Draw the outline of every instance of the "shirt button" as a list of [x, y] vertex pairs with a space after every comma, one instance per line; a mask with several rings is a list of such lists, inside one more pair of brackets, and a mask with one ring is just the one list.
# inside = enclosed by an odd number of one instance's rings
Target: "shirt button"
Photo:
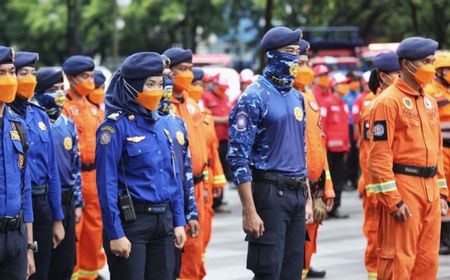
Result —
[[138, 153], [141, 153], [143, 151], [140, 149], [138, 149]]
[[161, 153], [160, 149], [158, 152], [159, 156]]
[[278, 193], [280, 196], [283, 196], [284, 192], [281, 190], [279, 190]]
[[159, 173], [163, 173], [163, 169], [158, 170], [161, 172]]

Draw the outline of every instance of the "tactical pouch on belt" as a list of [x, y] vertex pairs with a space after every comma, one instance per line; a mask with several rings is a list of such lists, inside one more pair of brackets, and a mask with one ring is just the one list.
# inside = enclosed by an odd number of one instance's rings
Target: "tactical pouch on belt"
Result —
[[121, 165], [124, 178], [125, 192], [125, 193], [119, 196], [119, 206], [122, 217], [125, 222], [131, 222], [135, 220], [136, 220], [136, 213], [134, 208], [133, 203], [127, 184], [124, 169], [123, 162], [121, 159]]
[[310, 185], [311, 193], [312, 198], [322, 198], [324, 193], [326, 177], [325, 169], [321, 175], [319, 179], [315, 181], [310, 181]]

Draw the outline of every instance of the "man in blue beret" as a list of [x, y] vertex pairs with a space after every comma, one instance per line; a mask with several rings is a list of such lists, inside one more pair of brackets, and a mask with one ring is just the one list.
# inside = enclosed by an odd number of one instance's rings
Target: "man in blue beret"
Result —
[[0, 162], [2, 166], [0, 170], [0, 196], [2, 200], [0, 207], [0, 274], [3, 279], [25, 279], [35, 272], [34, 259], [34, 253], [37, 248], [33, 238], [33, 215], [30, 178], [27, 157], [28, 146], [26, 136], [26, 126], [23, 120], [6, 105], [14, 100], [17, 88], [16, 70], [14, 64], [14, 52], [12, 48], [0, 46]]
[[191, 50], [179, 48], [170, 48], [163, 53], [170, 59], [170, 69], [173, 74], [173, 94], [171, 99], [172, 107], [177, 115], [182, 119], [186, 126], [190, 148], [192, 162], [193, 176], [195, 196], [198, 208], [198, 221], [192, 220], [188, 222], [189, 230], [188, 238], [182, 254], [180, 277], [182, 279], [201, 279], [204, 271], [203, 254], [203, 233], [200, 229], [204, 222], [204, 202], [203, 193], [205, 177], [204, 174], [207, 170], [208, 165], [207, 144], [205, 135], [203, 129], [203, 115], [196, 101], [189, 97], [188, 91], [191, 87], [194, 76], [192, 70], [192, 54]]
[[438, 46], [436, 41], [420, 37], [410, 37], [401, 42], [396, 52], [400, 63], [401, 75], [375, 100], [370, 116], [370, 145], [368, 157], [368, 172], [371, 177], [371, 191], [375, 194], [381, 207], [378, 237], [378, 279], [436, 279], [439, 263], [438, 255], [441, 215], [446, 215], [448, 210], [447, 200], [448, 190], [444, 174], [442, 152], [442, 139], [440, 130], [438, 106], [433, 98], [424, 93], [423, 87], [433, 80], [435, 72], [433, 65], [434, 53]]
[[254, 279], [301, 279], [303, 264], [305, 233], [305, 221], [312, 222], [311, 208], [306, 209], [308, 187], [305, 153], [305, 106], [303, 96], [292, 88], [299, 62], [299, 40], [302, 34], [300, 30], [292, 30], [286, 27], [276, 27], [269, 30], [261, 39], [261, 47], [266, 53], [268, 61], [262, 75], [246, 89], [231, 112], [229, 119], [230, 126], [228, 131], [230, 142], [227, 156], [239, 193], [243, 208], [243, 229], [247, 235], [248, 247], [247, 266], [255, 275]]
[[61, 184], [61, 199], [64, 216], [64, 223], [65, 237], [58, 247], [51, 252], [51, 259], [48, 279], [71, 279], [73, 269], [75, 265], [75, 253], [76, 249], [75, 228], [75, 224], [79, 222], [84, 205], [81, 193], [81, 165], [78, 146], [78, 137], [74, 122], [67, 117], [61, 114], [65, 99], [63, 76], [62, 70], [51, 69], [43, 69], [36, 72], [37, 83], [35, 97], [40, 106], [44, 108], [49, 118], [52, 132], [52, 136]]
[[77, 225], [77, 233], [78, 237], [77, 250], [77, 265], [73, 272], [84, 279], [96, 279], [99, 269], [103, 267], [105, 263], [105, 257], [102, 251], [102, 225], [100, 205], [98, 199], [96, 183], [95, 156], [96, 131], [104, 117], [104, 113], [94, 105], [88, 101], [87, 96], [95, 89], [94, 78], [94, 69], [95, 65], [93, 59], [86, 56], [76, 55], [67, 59], [62, 65], [62, 69], [69, 80], [70, 86], [66, 93], [67, 100], [64, 105], [62, 113], [74, 121], [77, 128], [79, 139], [79, 148], [81, 156], [82, 172], [82, 192], [85, 204], [81, 221]]

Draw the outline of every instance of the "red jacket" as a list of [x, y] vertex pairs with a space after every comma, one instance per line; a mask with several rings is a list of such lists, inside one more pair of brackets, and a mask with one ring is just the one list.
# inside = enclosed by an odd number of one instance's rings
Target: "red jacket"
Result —
[[[202, 97], [203, 102], [205, 107], [211, 110], [212, 116], [216, 116], [221, 117], [226, 116], [228, 117], [232, 108], [232, 104], [229, 100], [228, 95], [219, 96], [213, 93], [209, 92], [205, 92]], [[218, 140], [220, 141], [224, 140], [228, 140], [228, 124], [221, 124], [215, 123], [215, 128]]]
[[340, 99], [334, 95], [331, 95], [327, 101], [325, 106], [321, 108], [321, 112], [323, 119], [323, 130], [326, 136], [327, 150], [334, 152], [349, 152], [349, 131], [348, 122], [349, 116], [348, 107], [345, 102]]

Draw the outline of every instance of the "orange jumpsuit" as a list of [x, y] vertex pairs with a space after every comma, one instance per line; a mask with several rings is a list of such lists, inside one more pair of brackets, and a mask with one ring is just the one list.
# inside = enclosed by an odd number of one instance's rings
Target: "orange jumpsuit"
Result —
[[77, 248], [77, 264], [74, 270], [72, 279], [96, 279], [98, 275], [98, 270], [102, 268], [105, 264], [106, 259], [102, 247], [102, 234], [103, 230], [100, 205], [99, 204], [96, 184], [95, 155], [96, 131], [104, 117], [104, 113], [84, 98], [82, 101], [71, 98], [70, 89], [67, 93], [67, 99], [63, 109], [63, 113], [74, 121], [76, 125], [79, 138], [79, 146], [83, 170], [81, 174], [82, 184], [82, 193], [85, 204], [80, 223], [76, 224]]
[[[437, 105], [434, 99], [424, 94], [422, 88], [419, 93], [400, 79], [396, 79], [394, 83], [382, 92], [379, 97], [375, 100], [370, 119], [371, 143], [368, 159], [368, 170], [371, 177], [371, 187], [381, 205], [378, 245], [379, 249], [378, 260], [378, 279], [415, 279], [419, 280], [436, 279], [438, 267], [438, 256], [441, 218], [440, 213], [440, 195], [447, 197], [448, 192], [444, 174], [442, 159], [442, 142]], [[410, 166], [402, 171], [414, 172], [415, 167], [427, 167], [437, 168], [437, 176], [427, 178], [403, 174], [393, 172], [394, 164]], [[407, 205], [413, 215], [404, 222], [399, 222], [390, 215], [403, 203]], [[434, 173], [428, 168], [428, 174]]]
[[[194, 177], [198, 176], [207, 172], [208, 162], [208, 153], [206, 139], [204, 129], [204, 117], [198, 105], [193, 99], [189, 98], [187, 93], [183, 91], [183, 96], [184, 102], [181, 102], [173, 96], [171, 100], [174, 111], [185, 123], [189, 139], [192, 162], [193, 173]], [[180, 279], [185, 279], [194, 280], [201, 279], [204, 272], [203, 262], [202, 257], [204, 252], [203, 239], [204, 213], [204, 180], [194, 185], [195, 198], [198, 208], [198, 215], [200, 227], [200, 233], [198, 237], [194, 238], [187, 234], [187, 241], [184, 246], [181, 263]]]
[[370, 114], [372, 107], [372, 102], [375, 97], [374, 93], [368, 93], [363, 99], [361, 103], [358, 125], [360, 138], [359, 139], [359, 158], [361, 173], [358, 184], [358, 190], [362, 196], [364, 215], [363, 232], [367, 240], [367, 243], [365, 251], [365, 265], [368, 272], [368, 280], [377, 280], [377, 249], [378, 227], [379, 223], [378, 204], [375, 194], [371, 191], [370, 178], [367, 167], [367, 158], [370, 146], [370, 135], [369, 126]]
[[[308, 178], [310, 182], [319, 180], [324, 170], [325, 172], [325, 180], [324, 199], [334, 198], [335, 196], [328, 166], [326, 147], [321, 121], [320, 109], [313, 94], [309, 91], [303, 93], [307, 118], [306, 119], [306, 151], [308, 170]], [[309, 238], [309, 240], [305, 242], [305, 253], [304, 268], [302, 272], [302, 279], [305, 279], [309, 270], [312, 256], [317, 250], [317, 238], [319, 223], [307, 224], [306, 228]]]
[[[441, 131], [443, 140], [443, 158], [445, 177], [447, 182], [450, 182], [450, 90], [442, 85], [438, 81], [434, 80], [431, 84], [428, 84], [425, 88], [425, 92], [435, 98], [437, 102], [439, 112], [440, 122]], [[450, 201], [450, 196], [447, 200]]]
[[[206, 136], [208, 152], [208, 176], [205, 182], [205, 192], [206, 192], [204, 204], [204, 222], [201, 229], [203, 232], [203, 248], [204, 246], [203, 260], [204, 262], [207, 247], [211, 239], [212, 231], [212, 221], [214, 216], [213, 205], [213, 188], [223, 188], [226, 183], [226, 179], [223, 171], [218, 152], [218, 141], [213, 120], [211, 116], [211, 112], [207, 109], [202, 109], [204, 116], [204, 129]], [[202, 279], [206, 274], [205, 270], [202, 275]]]

